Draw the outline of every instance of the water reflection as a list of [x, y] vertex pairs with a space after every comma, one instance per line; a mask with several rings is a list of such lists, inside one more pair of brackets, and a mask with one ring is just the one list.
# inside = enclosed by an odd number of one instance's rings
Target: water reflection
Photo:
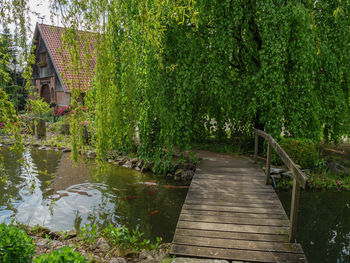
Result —
[[[8, 222], [13, 219], [25, 224], [34, 225], [39, 224], [50, 228], [55, 231], [77, 229], [86, 223], [95, 223], [101, 227], [111, 223], [118, 225], [125, 225], [133, 229], [137, 229], [145, 233], [146, 237], [153, 239], [157, 236], [161, 236], [166, 241], [171, 241], [176, 224], [187, 190], [167, 187], [167, 182], [150, 174], [142, 174], [136, 171], [107, 164], [102, 175], [96, 176], [96, 169], [93, 163], [86, 164], [81, 160], [77, 165], [72, 162], [69, 155], [56, 152], [34, 150], [18, 154], [12, 152], [7, 149], [0, 149], [0, 153], [4, 159], [4, 169], [9, 176], [7, 184], [0, 184], [0, 222]], [[19, 162], [22, 157], [26, 162]]]
[[[339, 262], [350, 262], [350, 192], [339, 192], [325, 191], [323, 192], [302, 192], [300, 197], [298, 221], [297, 239], [301, 244], [310, 263], [328, 262], [330, 263]], [[279, 196], [288, 214], [290, 209], [290, 192], [280, 192]]]

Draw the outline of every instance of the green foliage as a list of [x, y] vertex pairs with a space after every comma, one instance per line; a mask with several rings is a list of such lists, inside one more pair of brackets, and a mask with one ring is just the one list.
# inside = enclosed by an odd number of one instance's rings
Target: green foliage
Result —
[[143, 233], [140, 232], [135, 230], [131, 231], [125, 227], [124, 226], [120, 227], [115, 227], [112, 225], [110, 225], [104, 229], [102, 235], [107, 238], [112, 246], [118, 246], [118, 247], [126, 249], [126, 248], [130, 248], [136, 251], [139, 251], [143, 249], [156, 249], [162, 240], [159, 238], [157, 238], [157, 243], [155, 244], [151, 244], [150, 240], [146, 239], [143, 238]]
[[[313, 168], [317, 166], [321, 165], [319, 158], [319, 153], [318, 149], [316, 145], [313, 141], [305, 139], [301, 139], [289, 138], [283, 137], [279, 142], [279, 144], [285, 151], [294, 162], [299, 165], [303, 168]], [[274, 164], [282, 165], [283, 161], [279, 157], [275, 151], [273, 150], [271, 159]]]
[[30, 112], [36, 117], [43, 117], [48, 115], [51, 111], [50, 105], [42, 98], [37, 97], [36, 99], [31, 100], [30, 99], [28, 103], [31, 110]]
[[52, 252], [47, 254], [43, 254], [34, 259], [34, 263], [71, 263], [86, 263], [87, 261], [81, 253], [75, 251], [71, 248], [67, 246], [60, 249], [52, 251]]
[[[132, 151], [136, 148], [140, 158], [156, 160], [155, 171], [162, 172], [170, 167], [174, 150], [178, 149], [180, 153], [189, 149], [194, 140], [201, 141], [211, 134], [220, 139], [232, 135], [244, 138], [251, 136], [252, 127], [263, 129], [274, 137], [279, 137], [282, 131], [290, 137], [305, 138], [318, 141], [322, 135], [327, 140], [337, 141], [344, 135], [349, 133], [349, 100], [350, 52], [349, 39], [350, 33], [349, 20], [350, 10], [348, 1], [318, 1], [313, 4], [309, 1], [257, 1], [253, 0], [243, 1], [173, 1], [133, 0], [93, 1], [72, 1], [56, 0], [56, 6], [71, 18], [66, 25], [74, 28], [65, 36], [65, 42], [77, 47], [72, 52], [73, 63], [80, 46], [76, 29], [81, 27], [95, 30], [97, 59], [93, 85], [86, 98], [86, 103], [94, 124], [98, 157], [104, 159], [108, 150]], [[78, 110], [72, 119], [74, 132], [78, 130], [81, 117]], [[73, 134], [73, 145], [79, 145], [79, 133]]]
[[[308, 180], [308, 188], [315, 190], [343, 190], [350, 191], [350, 176], [346, 175], [341, 175], [328, 172], [324, 169], [322, 170], [316, 171], [311, 174]], [[293, 179], [285, 178], [282, 177], [282, 179], [278, 180], [276, 184], [278, 189], [284, 189], [288, 190], [293, 188]]]
[[[27, 28], [25, 21], [27, 21], [28, 11], [28, 1], [19, 1], [11, 0], [9, 1], [1, 1], [0, 4], [0, 29], [2, 30], [0, 38], [0, 122], [5, 122], [6, 132], [7, 134], [11, 134], [16, 141], [16, 148], [21, 147], [21, 138], [19, 126], [16, 126], [17, 120], [14, 109], [14, 105], [8, 100], [10, 99], [16, 103], [18, 98], [17, 96], [12, 96], [13, 92], [9, 92], [10, 98], [4, 91], [4, 89], [12, 87], [18, 90], [17, 86], [21, 81], [17, 82], [18, 72], [14, 71], [10, 66], [12, 63], [12, 66], [17, 65], [23, 66], [23, 62], [26, 60], [27, 44], [26, 38]], [[16, 55], [16, 48], [21, 47], [21, 53]], [[11, 35], [8, 28], [12, 28], [14, 32], [13, 37]], [[18, 104], [15, 108], [19, 109]], [[31, 80], [29, 76], [27, 80]], [[15, 90], [14, 93], [18, 93]]]
[[102, 236], [108, 240], [111, 246], [117, 246], [123, 249], [131, 249], [135, 251], [139, 251], [143, 249], [157, 249], [161, 242], [161, 238], [157, 238], [156, 244], [152, 244], [148, 239], [143, 239], [143, 233], [135, 230], [131, 231], [127, 228], [125, 226], [117, 227], [110, 225], [100, 231], [99, 231], [95, 223], [90, 225], [83, 226], [80, 230], [79, 235], [82, 239], [83, 242], [91, 245], [95, 244], [98, 238]]
[[80, 228], [79, 235], [85, 243], [92, 245], [95, 244], [96, 241], [99, 236], [99, 233], [96, 224], [93, 224], [89, 225], [84, 225], [84, 226]]
[[27, 235], [24, 231], [15, 226], [9, 225], [2, 223], [0, 226], [0, 262], [17, 263], [28, 263], [32, 262], [32, 258], [34, 254], [34, 245], [32, 242], [32, 238]]

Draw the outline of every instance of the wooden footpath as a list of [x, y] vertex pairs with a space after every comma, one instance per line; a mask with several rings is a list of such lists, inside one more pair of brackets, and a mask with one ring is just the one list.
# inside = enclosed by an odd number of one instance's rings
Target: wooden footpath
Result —
[[295, 262], [308, 262], [299, 243], [289, 243], [289, 220], [276, 193], [271, 185], [266, 185], [266, 177], [263, 171], [249, 159], [216, 154], [204, 156], [202, 152], [202, 161], [194, 176], [180, 215], [171, 248], [171, 254], [178, 256], [205, 258], [225, 259], [231, 261], [256, 262]]

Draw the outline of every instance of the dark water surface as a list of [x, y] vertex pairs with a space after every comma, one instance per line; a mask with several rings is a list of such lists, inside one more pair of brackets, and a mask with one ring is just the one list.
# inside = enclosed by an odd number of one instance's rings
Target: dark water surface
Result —
[[[116, 225], [125, 225], [131, 229], [136, 229], [145, 233], [145, 237], [153, 239], [158, 236], [167, 242], [171, 241], [182, 206], [188, 189], [179, 187], [160, 178], [152, 174], [143, 174], [134, 170], [113, 165], [106, 163], [106, 170], [99, 176], [96, 172], [96, 167], [93, 163], [85, 164], [83, 160], [76, 165], [70, 160], [70, 155], [52, 151], [28, 150], [21, 155], [12, 152], [4, 148], [0, 148], [0, 154], [3, 158], [3, 163], [7, 177], [7, 184], [0, 183], [0, 222], [9, 222], [13, 220], [33, 226], [37, 224], [48, 227], [53, 231], [63, 231], [73, 229], [78, 229], [85, 224], [90, 224], [94, 223], [101, 227], [112, 223]], [[24, 156], [25, 162], [18, 162], [19, 158]]]
[[[350, 262], [350, 192], [342, 192], [324, 191], [322, 192], [301, 192], [299, 206], [297, 240], [301, 244], [306, 255], [309, 263], [337, 263]], [[291, 192], [279, 192], [278, 195], [289, 217], [291, 196]]]

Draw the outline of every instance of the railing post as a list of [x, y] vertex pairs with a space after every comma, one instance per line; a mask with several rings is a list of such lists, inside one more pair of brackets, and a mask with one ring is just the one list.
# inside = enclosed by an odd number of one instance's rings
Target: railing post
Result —
[[294, 179], [293, 180], [292, 200], [291, 201], [290, 221], [289, 237], [289, 241], [291, 242], [294, 242], [296, 237], [297, 221], [298, 209], [299, 204], [299, 200], [300, 186], [295, 176], [295, 175], [294, 171], [292, 171]]
[[254, 160], [255, 164], [257, 162], [258, 148], [258, 135], [259, 134], [255, 133], [255, 138], [254, 153]]
[[268, 141], [267, 149], [267, 153], [266, 168], [266, 184], [270, 184], [270, 175], [271, 159], [271, 145]]

